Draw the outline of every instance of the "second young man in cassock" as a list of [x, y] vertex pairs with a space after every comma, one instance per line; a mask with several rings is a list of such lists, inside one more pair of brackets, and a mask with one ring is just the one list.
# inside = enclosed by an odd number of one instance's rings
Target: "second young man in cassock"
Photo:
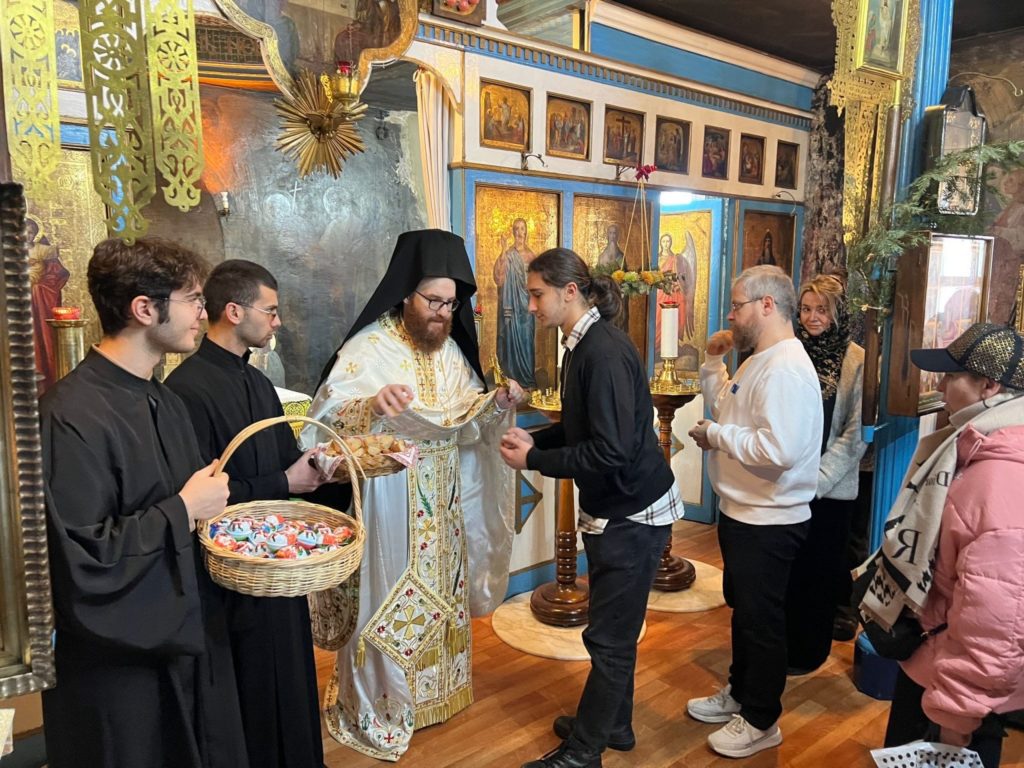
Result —
[[[230, 592], [227, 613], [251, 768], [322, 768], [323, 760], [316, 676], [307, 598], [252, 597]], [[277, 282], [264, 267], [245, 260], [228, 260], [215, 267], [204, 288], [210, 327], [197, 352], [174, 370], [165, 383], [185, 401], [205, 459], [215, 459], [238, 432], [256, 421], [284, 414], [274, 387], [264, 374], [248, 364], [249, 347], [265, 347], [279, 326]], [[322, 482], [319, 472], [298, 448], [291, 426], [282, 424], [258, 432], [243, 443], [225, 467], [231, 478], [229, 503], [281, 499], [315, 490]]]

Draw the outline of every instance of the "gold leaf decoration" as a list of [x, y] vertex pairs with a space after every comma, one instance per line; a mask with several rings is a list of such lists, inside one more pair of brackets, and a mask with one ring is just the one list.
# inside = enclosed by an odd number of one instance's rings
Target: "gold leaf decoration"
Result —
[[14, 176], [25, 186], [25, 195], [32, 197], [47, 197], [60, 157], [60, 120], [57, 99], [57, 78], [54, 12], [52, 0], [1, 0], [0, 13], [4, 84], [8, 142]]
[[276, 142], [277, 148], [298, 162], [300, 176], [304, 177], [316, 170], [325, 170], [335, 178], [339, 176], [345, 159], [365, 149], [362, 139], [356, 129], [355, 122], [365, 114], [366, 105], [357, 102], [349, 104], [331, 96], [326, 86], [314, 75], [308, 71], [301, 71], [296, 81], [296, 94], [275, 101], [275, 108], [283, 120], [283, 130]]
[[153, 154], [153, 132], [144, 30], [143, 11], [139, 0], [84, 0], [80, 6], [80, 18], [86, 102], [95, 188], [108, 209], [107, 227], [110, 233], [130, 242], [145, 234], [148, 224], [141, 212], [156, 192], [156, 178]]
[[183, 7], [177, 0], [151, 0], [147, 38], [150, 99], [155, 136], [155, 163], [165, 181], [163, 194], [167, 204], [186, 212], [200, 202], [200, 192], [197, 185], [203, 170], [203, 157], [195, 21], [192, 0], [187, 0]]

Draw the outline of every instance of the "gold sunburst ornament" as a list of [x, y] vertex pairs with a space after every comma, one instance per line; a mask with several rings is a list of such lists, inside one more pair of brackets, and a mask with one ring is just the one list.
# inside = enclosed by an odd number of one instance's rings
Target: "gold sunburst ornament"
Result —
[[335, 178], [339, 177], [345, 159], [366, 149], [354, 123], [363, 117], [368, 106], [359, 102], [359, 77], [357, 72], [348, 62], [340, 62], [334, 75], [323, 74], [318, 78], [309, 71], [302, 71], [296, 80], [296, 94], [275, 101], [275, 108], [283, 120], [282, 132], [276, 143], [277, 148], [298, 162], [300, 176], [304, 177], [317, 170], [325, 170]]

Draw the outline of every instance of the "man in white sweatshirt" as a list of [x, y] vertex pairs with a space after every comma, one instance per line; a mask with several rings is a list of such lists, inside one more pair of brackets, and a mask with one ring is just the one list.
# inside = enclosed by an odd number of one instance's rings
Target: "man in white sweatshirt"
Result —
[[[728, 757], [746, 757], [782, 743], [779, 725], [787, 665], [784, 601], [792, 562], [809, 529], [810, 503], [816, 492], [823, 414], [819, 382], [810, 359], [792, 330], [797, 301], [791, 277], [776, 266], [757, 266], [746, 270], [733, 282], [729, 319], [731, 330], [716, 332], [709, 340], [700, 376], [703, 395], [714, 419], [700, 421], [689, 434], [709, 456], [709, 476], [719, 499], [719, 541], [724, 563], [724, 593], [732, 610], [732, 660], [728, 683], [714, 695], [688, 701], [687, 712], [698, 721], [727, 724], [707, 737], [710, 748]], [[730, 379], [722, 358], [734, 347], [750, 354]]]

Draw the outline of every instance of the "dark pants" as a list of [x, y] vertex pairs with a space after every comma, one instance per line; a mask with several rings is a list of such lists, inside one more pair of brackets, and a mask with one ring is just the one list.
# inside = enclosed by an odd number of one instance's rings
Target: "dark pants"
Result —
[[601, 535], [582, 535], [588, 561], [590, 594], [589, 623], [583, 633], [583, 640], [591, 659], [591, 669], [577, 708], [575, 728], [567, 743], [573, 749], [601, 752], [606, 746], [610, 733], [631, 728], [634, 678], [638, 639], [646, 611], [649, 595], [661, 556], [671, 533], [671, 526], [651, 526], [624, 520], [611, 520]]
[[[922, 708], [923, 689], [900, 669], [898, 673], [885, 737], [885, 747], [894, 747], [921, 739], [939, 741], [938, 726], [928, 719]], [[985, 768], [996, 768], [1000, 765], [1002, 742], [1005, 733], [1001, 716], [991, 713], [983, 719], [980, 727], [974, 733], [968, 747], [978, 753]]]
[[849, 573], [867, 559], [869, 553], [871, 520], [872, 514], [874, 472], [861, 470], [859, 474], [859, 483], [858, 494], [853, 507], [845, 557], [847, 572], [836, 613], [839, 616], [856, 621], [859, 615], [857, 606], [852, 605], [852, 578]]
[[729, 680], [732, 695], [741, 705], [741, 715], [754, 727], [765, 730], [777, 721], [782, 712], [781, 697], [785, 687], [787, 662], [785, 600], [792, 564], [809, 528], [809, 522], [785, 525], [749, 525], [720, 514], [718, 526], [719, 542], [724, 564], [723, 591], [727, 603], [732, 609], [732, 661]]
[[801, 546], [792, 567], [786, 599], [786, 623], [788, 666], [805, 670], [815, 670], [826, 661], [831, 649], [835, 612], [840, 600], [849, 601], [849, 588], [850, 578], [846, 560], [846, 550], [855, 502], [823, 498], [812, 501], [810, 505], [812, 516], [807, 537]]

